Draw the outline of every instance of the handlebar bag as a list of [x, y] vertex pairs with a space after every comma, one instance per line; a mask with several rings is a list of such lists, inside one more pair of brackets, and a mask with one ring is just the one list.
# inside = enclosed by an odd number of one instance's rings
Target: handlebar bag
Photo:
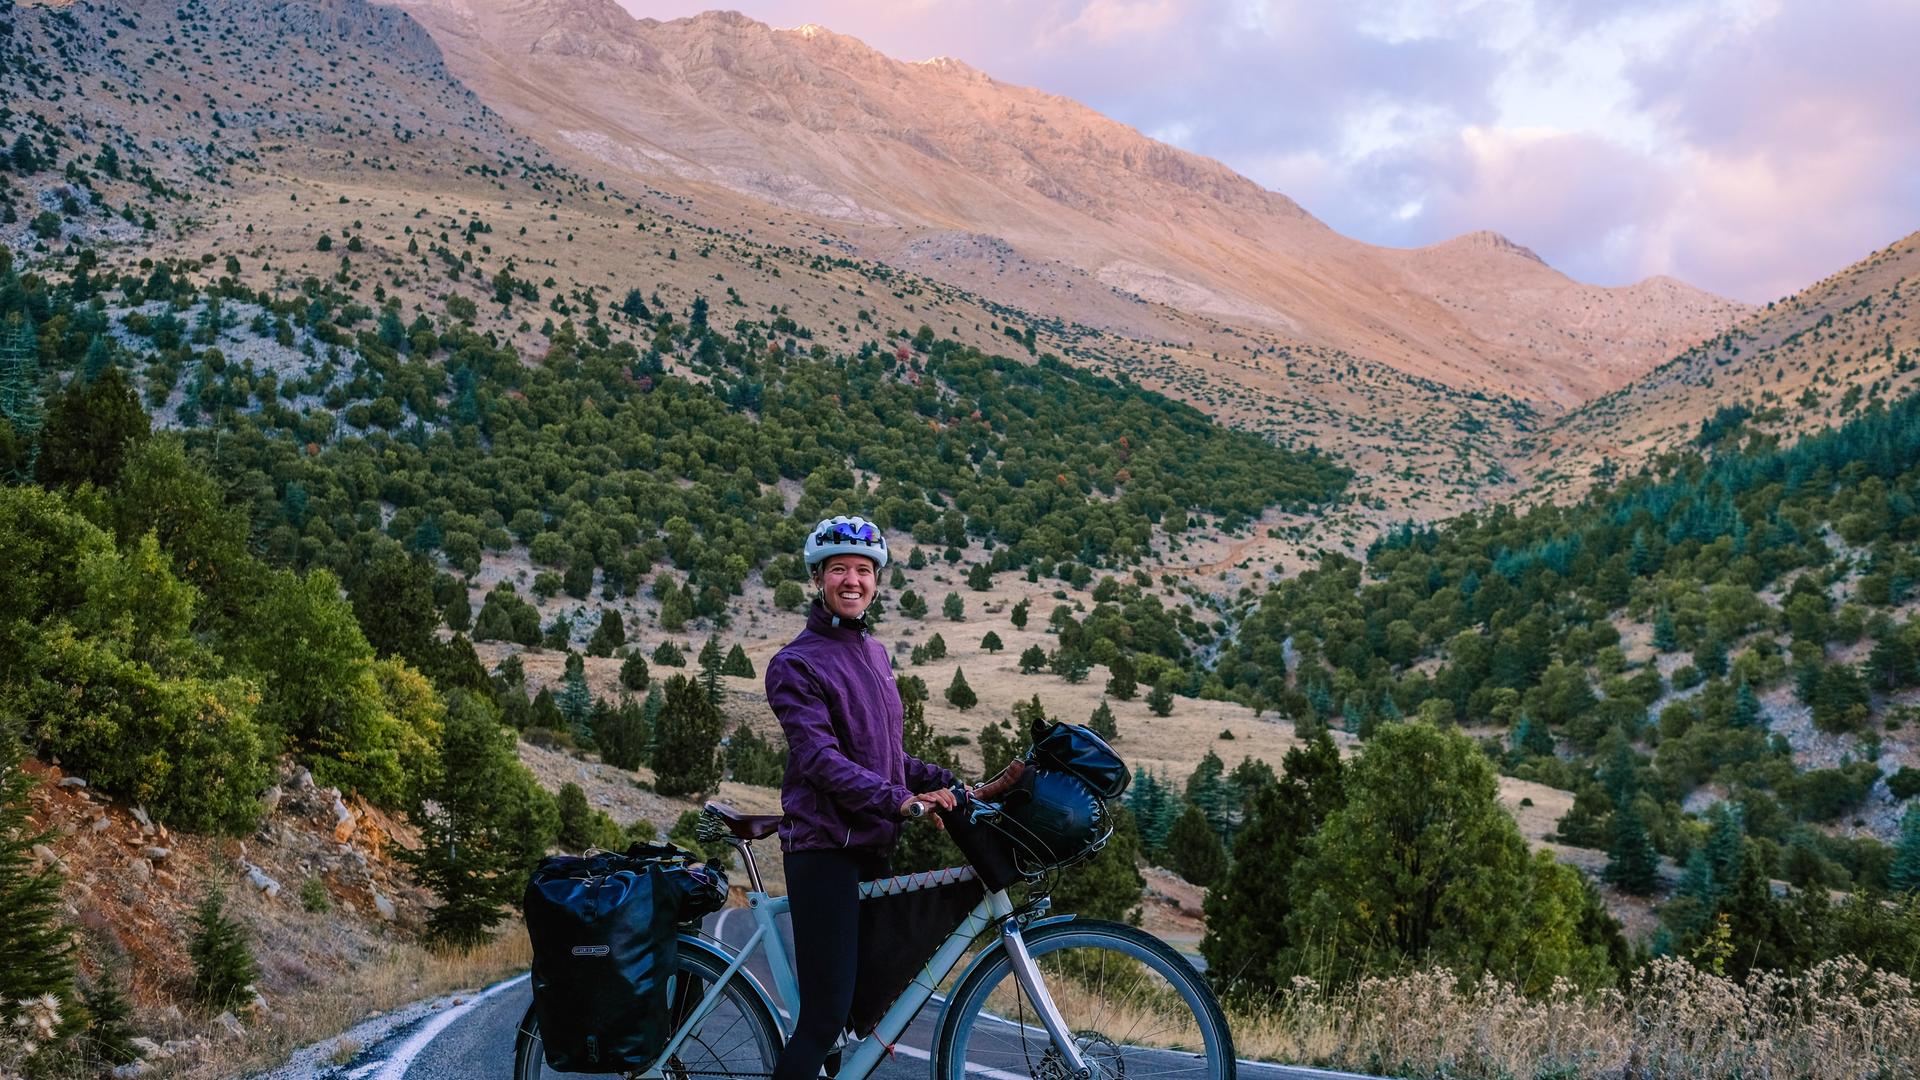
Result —
[[1118, 754], [1099, 736], [1085, 726], [1056, 721], [1044, 728], [1036, 727], [1027, 760], [1030, 765], [1071, 775], [1083, 782], [1096, 797], [1103, 799], [1117, 798], [1128, 788], [1131, 778], [1130, 771]]

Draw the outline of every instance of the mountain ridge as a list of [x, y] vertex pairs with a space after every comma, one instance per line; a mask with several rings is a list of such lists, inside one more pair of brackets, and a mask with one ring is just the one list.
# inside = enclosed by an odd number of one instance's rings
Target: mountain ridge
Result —
[[[1000, 81], [960, 60], [900, 62], [849, 36], [813, 25], [784, 31], [735, 13], [709, 12], [674, 20], [635, 19], [610, 0], [395, 0], [439, 36], [451, 66], [489, 105], [557, 151], [663, 186], [694, 190], [746, 222], [768, 205], [812, 219], [788, 225], [795, 234], [826, 228], [865, 256], [892, 262], [926, 230], [991, 235], [1034, 259], [1074, 267], [1091, 280], [1071, 293], [1059, 282], [1013, 281], [987, 295], [1115, 330], [1143, 330], [1126, 312], [1088, 314], [1090, 285], [1284, 343], [1343, 349], [1463, 389], [1517, 393], [1556, 411], [1608, 390], [1730, 323], [1746, 307], [1691, 288], [1598, 287], [1576, 283], [1511, 241], [1494, 242], [1475, 233], [1416, 250], [1383, 248], [1342, 237], [1285, 194], [1271, 191], [1216, 161], [1155, 140], [1072, 99]], [[1490, 283], [1467, 302], [1452, 285], [1463, 266]], [[1515, 288], [1556, 293], [1546, 305], [1505, 299]]]

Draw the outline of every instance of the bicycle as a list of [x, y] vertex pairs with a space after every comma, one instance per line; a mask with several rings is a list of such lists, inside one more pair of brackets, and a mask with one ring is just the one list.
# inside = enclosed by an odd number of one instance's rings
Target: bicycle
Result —
[[[941, 1000], [932, 1046], [909, 1054], [927, 1058], [933, 1080], [965, 1080], [970, 1071], [997, 1080], [1122, 1080], [1130, 1076], [1192, 1076], [1199, 1080], [1234, 1080], [1236, 1061], [1226, 1019], [1206, 982], [1186, 959], [1153, 935], [1124, 924], [1050, 914], [1050, 898], [1040, 893], [1017, 905], [1005, 890], [987, 891], [865, 1038], [842, 1045], [827, 1067], [836, 1080], [864, 1080], [898, 1048], [903, 1035], [928, 1001]], [[673, 1033], [653, 1067], [628, 1075], [646, 1080], [688, 1080], [695, 1077], [768, 1078], [795, 1023], [747, 964], [761, 954], [782, 1002], [798, 1001], [792, 958], [777, 922], [788, 900], [766, 894], [750, 845], [775, 833], [779, 815], [743, 815], [724, 804], [709, 803], [702, 816], [702, 840], [724, 840], [739, 853], [751, 886], [747, 900], [755, 929], [737, 950], [701, 932], [682, 931], [677, 969], [668, 984]], [[536, 1020], [530, 1008], [515, 1040], [515, 1080], [559, 1076], [546, 1068]], [[862, 883], [863, 898], [972, 877], [972, 867], [961, 867]], [[949, 993], [938, 992], [980, 936], [997, 924], [999, 934], [973, 956]], [[959, 789], [963, 813], [992, 812]]]

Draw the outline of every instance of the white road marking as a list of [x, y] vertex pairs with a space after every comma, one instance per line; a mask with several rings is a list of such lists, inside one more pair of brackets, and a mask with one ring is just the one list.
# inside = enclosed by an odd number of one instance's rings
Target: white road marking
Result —
[[413, 1061], [444, 1029], [484, 1000], [529, 979], [529, 972], [492, 986], [462, 1003], [444, 1010], [407, 1039], [390, 1058], [384, 1061], [372, 1080], [402, 1080]]

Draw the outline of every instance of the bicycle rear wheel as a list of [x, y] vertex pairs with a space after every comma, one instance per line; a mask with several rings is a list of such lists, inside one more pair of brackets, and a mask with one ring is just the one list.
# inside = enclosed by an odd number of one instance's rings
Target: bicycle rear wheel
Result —
[[[1230, 1030], [1214, 995], [1193, 966], [1163, 942], [1135, 928], [1115, 923], [1076, 920], [1041, 927], [1023, 936], [1029, 952], [1095, 1080], [1148, 1077], [1233, 1080], [1236, 1065]], [[966, 1080], [969, 1071], [1042, 1080], [1069, 1080], [1072, 1074], [1041, 1023], [1036, 1008], [1015, 977], [1007, 953], [999, 951], [953, 991], [936, 1045], [934, 1075], [945, 1080]]]
[[[777, 1025], [759, 996], [744, 978], [736, 974], [725, 986], [721, 999], [660, 1070], [668, 1080], [761, 1080], [770, 1077], [783, 1044]], [[670, 1031], [677, 1031], [725, 970], [713, 957], [683, 947], [667, 992], [673, 1019]], [[587, 1074], [562, 1073], [547, 1067], [535, 1012], [530, 1008], [520, 1025], [515, 1048], [514, 1080], [550, 1080]]]

